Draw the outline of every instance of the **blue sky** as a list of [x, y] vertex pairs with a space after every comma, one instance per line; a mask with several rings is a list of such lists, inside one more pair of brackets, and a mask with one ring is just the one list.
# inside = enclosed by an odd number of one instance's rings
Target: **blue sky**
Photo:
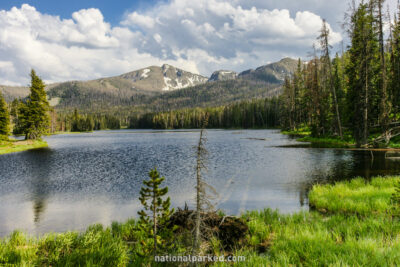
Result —
[[[85, 80], [108, 76], [112, 76], [154, 65], [170, 64], [192, 72], [208, 76], [214, 71], [220, 69], [240, 71], [256, 67], [288, 57], [306, 59], [319, 33], [323, 18], [327, 20], [331, 34], [330, 43], [338, 47], [346, 35], [340, 26], [348, 5], [348, 1], [316, 0], [167, 0], [163, 1], [147, 0], [126, 1], [110, 0], [72, 0], [66, 1], [44, 0], [0, 0], [0, 84], [13, 85], [24, 85], [28, 83], [28, 74], [31, 68], [35, 69], [47, 83], [71, 80]], [[393, 7], [397, 0], [387, 0], [386, 3]]]
[[62, 18], [69, 18], [73, 12], [81, 9], [94, 8], [99, 8], [107, 21], [114, 25], [119, 23], [122, 19], [123, 15], [127, 12], [138, 10], [143, 10], [149, 8], [162, 1], [160, 0], [127, 0], [123, 1], [117, 0], [114, 1], [110, 0], [68, 0], [64, 1], [50, 0], [2, 0], [0, 3], [0, 10], [8, 10], [15, 6], [18, 7], [25, 3], [34, 6], [43, 13], [60, 16]]

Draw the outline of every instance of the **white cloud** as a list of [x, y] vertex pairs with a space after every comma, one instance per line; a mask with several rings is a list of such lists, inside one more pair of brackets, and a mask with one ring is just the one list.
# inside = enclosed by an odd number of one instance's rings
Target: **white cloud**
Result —
[[137, 12], [132, 12], [134, 13], [129, 14], [126, 19], [121, 23], [122, 25], [131, 26], [136, 26], [136, 25], [143, 28], [153, 28], [155, 23], [154, 19], [148, 16], [138, 14]]
[[[251, 6], [243, 7], [238, 1], [200, 0], [193, 1], [173, 0], [173, 1], [160, 5], [140, 15], [153, 18], [154, 23], [151, 28], [141, 28], [143, 35], [143, 39], [146, 45], [139, 47], [139, 51], [150, 53], [159, 57], [173, 58], [180, 57], [195, 60], [201, 72], [207, 74], [220, 67], [217, 62], [232, 62], [229, 67], [239, 71], [251, 67], [255, 67], [270, 61], [278, 60], [282, 57], [290, 55], [297, 57], [307, 55], [316, 39], [322, 24], [322, 18], [316, 14], [308, 11], [300, 11], [292, 14], [288, 9], [268, 9]], [[336, 44], [342, 40], [341, 34], [335, 31], [328, 24], [331, 34], [331, 43]], [[137, 29], [138, 24], [135, 24], [132, 30]], [[162, 38], [154, 38], [155, 34]], [[200, 54], [204, 57], [194, 56]], [[256, 64], [251, 66], [250, 62]], [[162, 49], [165, 53], [161, 53]]]
[[[93, 8], [80, 10], [73, 13], [70, 19], [61, 19], [57, 16], [45, 15], [26, 3], [19, 8], [0, 11], [0, 76], [0, 82], [27, 84], [29, 69], [34, 68], [47, 82], [81, 79], [91, 79], [103, 76], [110, 76], [152, 65], [159, 65], [166, 63], [206, 75], [217, 69], [231, 69], [239, 71], [271, 62], [286, 56], [298, 57], [305, 56], [314, 42], [322, 23], [321, 17], [314, 13], [303, 10], [295, 13], [284, 8], [278, 9], [266, 8], [254, 1], [254, 7], [235, 0], [198, 0], [194, 1], [172, 0], [142, 12], [136, 11], [126, 15], [120, 26], [113, 27], [105, 21], [101, 11]], [[332, 34], [331, 39], [332, 44], [341, 41], [341, 35], [329, 26]]]

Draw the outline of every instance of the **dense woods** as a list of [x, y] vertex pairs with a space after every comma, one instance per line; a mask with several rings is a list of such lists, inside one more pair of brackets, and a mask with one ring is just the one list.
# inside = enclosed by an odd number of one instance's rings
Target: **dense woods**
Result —
[[96, 130], [113, 129], [121, 129], [121, 122], [123, 119], [111, 115], [105, 114], [106, 115], [98, 114], [79, 114], [76, 108], [72, 114], [59, 114], [57, 120], [56, 126], [58, 131], [84, 132]]
[[224, 106], [209, 108], [200, 108], [184, 109], [165, 112], [151, 113], [131, 116], [129, 122], [129, 128], [140, 128], [167, 129], [192, 128], [201, 128], [204, 119], [208, 116], [208, 128], [267, 128], [278, 127], [280, 123], [281, 101], [276, 97], [271, 99], [257, 99], [249, 101], [243, 101]]
[[388, 40], [384, 41], [384, 21], [382, 7], [384, 1], [377, 0], [362, 2], [357, 6], [353, 4], [347, 23], [347, 29], [351, 42], [346, 51], [331, 60], [330, 55], [329, 32], [324, 21], [319, 38], [320, 44], [320, 55], [318, 55], [316, 49], [311, 60], [305, 64], [299, 61], [298, 68], [293, 77], [287, 77], [284, 86], [283, 103], [286, 116], [282, 117], [283, 127], [287, 129], [294, 130], [304, 127], [310, 127], [313, 137], [334, 136], [343, 137], [343, 130], [350, 132], [359, 147], [379, 143], [386, 144], [395, 136], [399, 134], [398, 129], [393, 127], [399, 119], [399, 109], [400, 105], [399, 92], [399, 83], [400, 77], [399, 66], [400, 58], [399, 48], [400, 39], [398, 14], [393, 25], [390, 25], [390, 34]]

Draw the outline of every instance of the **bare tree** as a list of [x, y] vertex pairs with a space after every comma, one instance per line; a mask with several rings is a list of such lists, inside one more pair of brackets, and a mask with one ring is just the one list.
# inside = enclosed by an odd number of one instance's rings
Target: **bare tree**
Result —
[[196, 158], [197, 156], [196, 165], [196, 200], [195, 223], [194, 248], [194, 255], [198, 255], [200, 251], [201, 237], [202, 219], [202, 215], [208, 211], [212, 211], [214, 207], [211, 201], [213, 197], [209, 194], [210, 190], [216, 196], [216, 190], [204, 181], [202, 177], [202, 173], [206, 170], [206, 163], [208, 151], [205, 147], [207, 141], [205, 128], [207, 127], [209, 115], [206, 114], [200, 133], [199, 141], [196, 150]]

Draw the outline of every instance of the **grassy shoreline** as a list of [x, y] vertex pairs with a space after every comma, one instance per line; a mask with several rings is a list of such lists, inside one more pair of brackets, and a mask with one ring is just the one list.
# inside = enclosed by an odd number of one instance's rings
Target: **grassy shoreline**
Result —
[[20, 152], [28, 150], [41, 148], [48, 147], [48, 145], [46, 141], [40, 140], [10, 140], [6, 141], [2, 140], [4, 141], [0, 141], [0, 155], [13, 153]]
[[[329, 148], [356, 148], [355, 140], [351, 136], [350, 134], [345, 134], [342, 140], [339, 136], [317, 137], [312, 137], [311, 132], [307, 129], [298, 129], [300, 130], [288, 131], [281, 131], [282, 134], [291, 136], [295, 137], [297, 141], [302, 142], [306, 142], [316, 146], [316, 147]], [[387, 147], [381, 148], [382, 149], [390, 149], [395, 150], [400, 149], [400, 143], [398, 139], [390, 142]], [[377, 148], [367, 148], [372, 150]]]
[[[242, 217], [249, 229], [245, 241], [232, 252], [226, 252], [221, 247], [218, 239], [212, 240], [205, 254], [246, 256], [246, 261], [235, 263], [239, 266], [312, 266], [317, 265], [332, 266], [383, 266], [395, 266], [400, 260], [400, 217], [393, 213], [393, 204], [390, 199], [395, 189], [395, 184], [400, 182], [400, 177], [377, 177], [369, 181], [359, 178], [346, 182], [339, 182], [333, 185], [315, 185], [309, 193], [310, 206], [315, 207], [310, 210], [287, 215], [268, 209], [261, 211], [248, 211]], [[138, 230], [136, 220], [130, 220], [124, 223], [115, 223], [106, 228], [100, 225], [92, 225], [83, 233], [71, 232], [56, 234], [48, 234], [38, 238], [29, 237], [17, 231], [6, 238], [0, 239], [0, 264], [61, 266], [70, 265], [123, 266], [166, 266], [151, 263], [151, 256], [142, 257], [138, 254], [144, 235]], [[173, 251], [169, 251], [171, 255], [190, 255], [183, 242]], [[231, 266], [231, 263], [214, 263], [214, 266]]]

